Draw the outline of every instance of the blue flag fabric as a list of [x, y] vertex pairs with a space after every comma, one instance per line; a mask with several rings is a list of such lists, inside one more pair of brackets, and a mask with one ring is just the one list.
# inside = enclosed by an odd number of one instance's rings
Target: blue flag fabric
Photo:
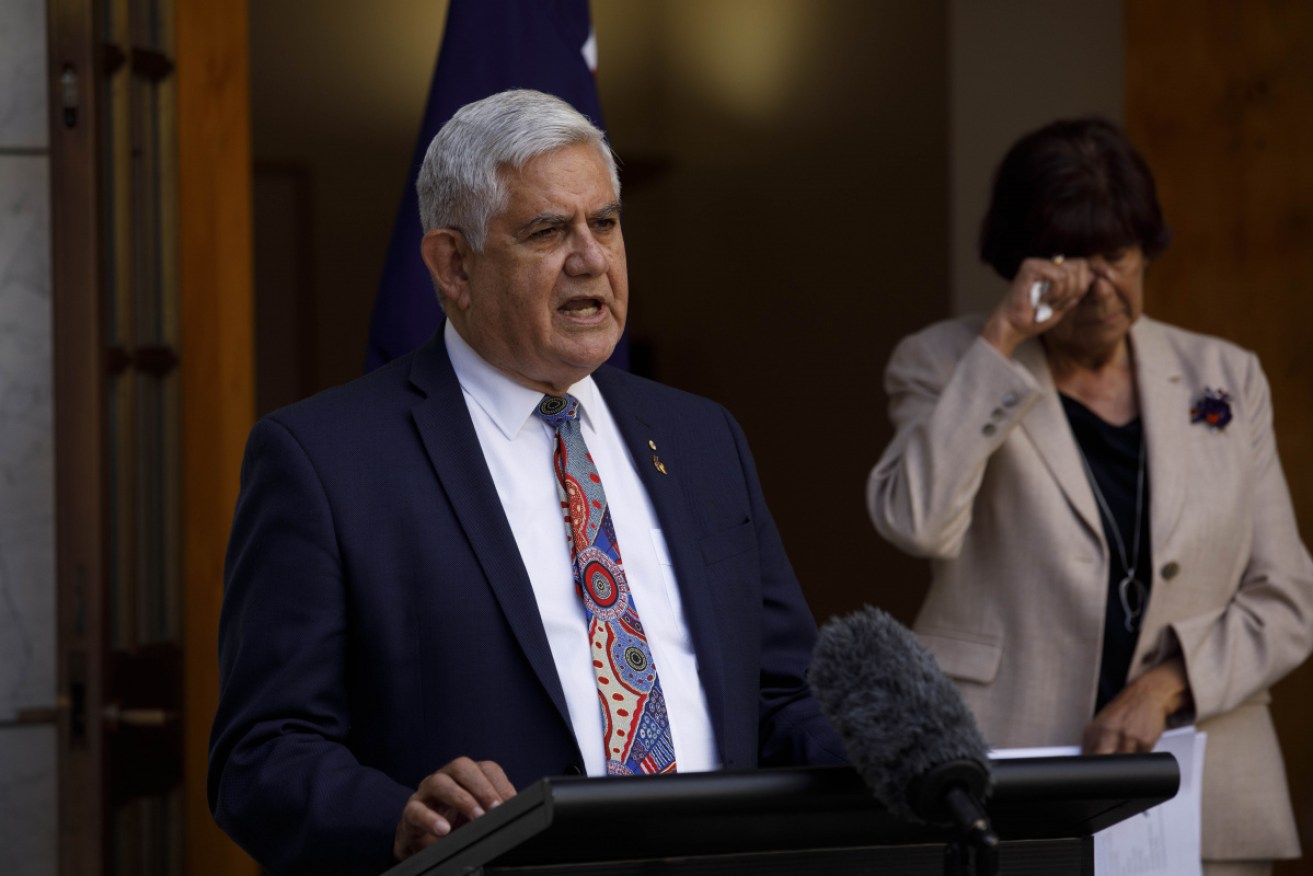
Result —
[[[531, 88], [559, 96], [602, 128], [602, 119], [594, 77], [584, 53], [592, 38], [588, 0], [450, 0], [446, 26], [405, 191], [396, 219], [372, 318], [365, 368], [366, 372], [419, 346], [431, 335], [442, 319], [431, 280], [418, 251], [422, 235], [414, 183], [430, 140], [460, 106], [509, 88]], [[625, 359], [619, 347], [611, 362]]]

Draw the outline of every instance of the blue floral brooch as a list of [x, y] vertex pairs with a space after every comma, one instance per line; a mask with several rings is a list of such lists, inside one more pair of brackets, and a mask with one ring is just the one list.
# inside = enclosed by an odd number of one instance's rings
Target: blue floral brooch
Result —
[[1232, 419], [1232, 414], [1229, 394], [1221, 388], [1215, 390], [1205, 387], [1202, 397], [1194, 403], [1190, 410], [1192, 424], [1202, 422], [1208, 426], [1219, 431], [1225, 428]]

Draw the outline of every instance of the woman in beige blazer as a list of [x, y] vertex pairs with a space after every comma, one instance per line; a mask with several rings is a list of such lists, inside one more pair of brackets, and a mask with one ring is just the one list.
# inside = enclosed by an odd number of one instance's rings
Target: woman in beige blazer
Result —
[[932, 559], [933, 582], [915, 629], [958, 685], [990, 743], [997, 747], [1080, 744], [1091, 753], [1147, 751], [1168, 725], [1195, 721], [1207, 734], [1202, 838], [1205, 874], [1270, 873], [1271, 860], [1300, 854], [1282, 763], [1268, 708], [1268, 688], [1305, 659], [1313, 647], [1313, 562], [1301, 541], [1275, 446], [1268, 385], [1256, 356], [1232, 344], [1162, 324], [1142, 315], [1144, 270], [1168, 242], [1149, 169], [1120, 131], [1098, 118], [1054, 123], [1019, 140], [1000, 165], [982, 236], [982, 255], [1010, 285], [990, 315], [941, 322], [901, 341], [884, 375], [896, 434], [869, 477], [868, 504], [877, 531], [903, 550]]

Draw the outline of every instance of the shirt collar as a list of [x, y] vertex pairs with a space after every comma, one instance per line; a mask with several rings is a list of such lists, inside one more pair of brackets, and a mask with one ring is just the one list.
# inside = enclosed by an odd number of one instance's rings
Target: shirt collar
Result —
[[[444, 327], [444, 340], [449, 358], [462, 390], [479, 406], [508, 440], [514, 440], [530, 419], [545, 393], [520, 384], [482, 358], [460, 335], [448, 319]], [[566, 390], [580, 402], [582, 426], [592, 432], [596, 428], [588, 412], [597, 404], [597, 387], [591, 376], [587, 376]]]

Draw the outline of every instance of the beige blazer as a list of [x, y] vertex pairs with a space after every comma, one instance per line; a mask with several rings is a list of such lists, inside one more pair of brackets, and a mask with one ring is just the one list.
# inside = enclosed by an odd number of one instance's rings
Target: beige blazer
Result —
[[[991, 746], [1076, 745], [1094, 710], [1110, 557], [1096, 505], [1039, 342], [1028, 341], [1010, 362], [980, 338], [978, 317], [938, 323], [900, 342], [884, 375], [896, 435], [869, 477], [868, 506], [877, 530], [897, 547], [932, 560], [932, 586], [914, 627], [959, 687]], [[1141, 317], [1130, 331], [1147, 452], [1154, 575], [1130, 678], [1176, 652], [1184, 656], [1199, 727], [1207, 732], [1202, 848], [1207, 859], [1292, 857], [1300, 854], [1283, 767], [1268, 709], [1269, 687], [1303, 661], [1313, 648], [1313, 563], [1300, 539], [1275, 444], [1268, 386], [1256, 356], [1229, 343]], [[1191, 423], [1190, 408], [1207, 387], [1229, 392], [1234, 419], [1222, 430]]]

